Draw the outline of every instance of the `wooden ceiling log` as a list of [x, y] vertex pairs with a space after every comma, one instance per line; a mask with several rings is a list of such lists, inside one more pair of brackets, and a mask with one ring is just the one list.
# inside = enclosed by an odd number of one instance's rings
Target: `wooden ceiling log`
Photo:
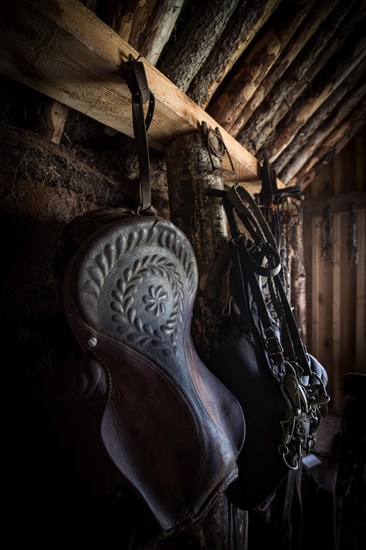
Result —
[[269, 97], [272, 89], [282, 76], [294, 60], [304, 46], [317, 31], [321, 24], [331, 11], [339, 0], [329, 0], [317, 4], [310, 11], [296, 33], [291, 39], [266, 76], [264, 78], [260, 86], [256, 89], [255, 93], [245, 105], [243, 109], [233, 125], [231, 131], [232, 135], [237, 135], [249, 120], [252, 115], [265, 99]]
[[173, 43], [173, 40], [159, 61], [157, 65], [160, 71], [164, 74], [177, 86], [183, 91], [187, 91], [192, 80], [199, 70], [211, 52], [222, 33], [227, 23], [238, 4], [238, 0], [228, 0], [224, 2], [221, 0], [212, 0], [209, 2], [200, 2], [195, 5], [195, 10], [192, 14], [189, 23], [185, 26], [180, 35]]
[[296, 182], [300, 185], [303, 190], [314, 181], [318, 173], [322, 170], [325, 165], [330, 163], [341, 151], [358, 133], [366, 123], [366, 108], [364, 103], [355, 108], [347, 119], [342, 121], [326, 138], [319, 146], [314, 154], [296, 175]]
[[137, 7], [135, 0], [127, 0], [122, 3], [117, 0], [111, 0], [108, 3], [106, 13], [100, 18], [119, 34], [119, 36], [133, 47], [132, 38], [132, 27], [134, 19], [134, 14]]
[[329, 61], [305, 90], [305, 92], [292, 106], [290, 112], [290, 116], [280, 122], [276, 129], [276, 137], [270, 158], [273, 163], [290, 142], [295, 139], [297, 134], [304, 125], [331, 95], [347, 78], [357, 67], [366, 56], [366, 35], [365, 31], [366, 21], [361, 19], [361, 22], [341, 49], [335, 53]]
[[141, 55], [147, 59], [152, 65], [156, 64], [165, 46], [168, 42], [182, 8], [184, 0], [161, 0], [156, 3], [148, 24], [140, 38], [137, 48]]
[[[10, 3], [0, 5], [0, 72], [5, 75], [58, 101], [126, 135], [133, 137], [131, 106], [131, 95], [122, 77], [120, 69], [121, 62], [127, 60], [129, 55], [138, 56], [136, 51], [81, 3], [74, 0], [14, 0]], [[200, 108], [153, 66], [145, 61], [145, 68], [149, 85], [156, 98], [155, 114], [148, 135], [150, 146], [162, 151], [174, 138], [188, 132], [197, 131], [204, 120], [210, 129], [217, 127], [216, 121]], [[236, 170], [236, 178], [244, 182], [258, 182], [257, 159], [222, 128], [220, 129], [224, 142], [230, 154]], [[226, 155], [222, 160], [223, 167], [231, 169]]]
[[344, 122], [349, 116], [355, 106], [359, 103], [365, 104], [366, 86], [364, 83], [352, 96], [347, 96], [334, 112], [334, 119], [330, 118], [320, 125], [314, 135], [314, 140], [316, 140], [316, 144], [306, 146], [297, 153], [291, 161], [286, 169], [281, 172], [280, 176], [286, 184], [296, 183], [296, 176], [302, 169], [309, 160], [316, 152], [319, 146], [334, 130], [339, 124]]
[[299, 7], [285, 0], [280, 6], [252, 42], [248, 50], [241, 57], [229, 75], [226, 83], [221, 89], [220, 95], [208, 106], [208, 112], [229, 132], [234, 136], [238, 129], [235, 123], [244, 107], [254, 94], [266, 75], [277, 59], [304, 19], [313, 2]]
[[131, 0], [128, 2], [115, 2], [113, 11], [106, 22], [127, 42], [134, 48], [153, 65], [156, 65], [162, 51], [170, 37], [182, 8], [184, 0], [159, 0], [139, 1]]
[[188, 89], [187, 94], [199, 105], [205, 109], [221, 83], [248, 46], [255, 36], [280, 3], [282, 0], [268, 0], [266, 3], [261, 0], [241, 0], [228, 22], [222, 34], [204, 63], [192, 81]]
[[116, 1], [111, 3], [109, 15], [106, 22], [127, 42], [136, 49], [138, 49], [139, 42], [148, 24], [149, 20], [157, 2], [157, 0], [128, 0], [124, 2]]
[[274, 169], [284, 183], [288, 184], [293, 176], [297, 173], [314, 152], [318, 145], [352, 110], [362, 99], [366, 92], [366, 61], [364, 60], [346, 80], [345, 82], [336, 89], [327, 101], [320, 107], [303, 127], [296, 137], [273, 164]]
[[267, 148], [272, 145], [275, 137], [275, 129], [277, 125], [288, 113], [292, 105], [305, 90], [308, 84], [312, 82], [315, 76], [348, 38], [361, 18], [366, 14], [366, 2], [360, 4], [355, 0], [351, 0], [347, 3], [343, 2], [338, 3], [316, 33], [304, 47], [280, 80], [276, 83], [268, 97], [255, 112], [251, 117], [249, 121], [237, 136], [238, 141], [255, 155], [266, 144]]

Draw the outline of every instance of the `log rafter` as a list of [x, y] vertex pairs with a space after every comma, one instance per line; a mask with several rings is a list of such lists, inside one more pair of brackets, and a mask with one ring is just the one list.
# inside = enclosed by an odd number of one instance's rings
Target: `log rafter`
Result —
[[272, 89], [284, 74], [286, 70], [296, 58], [300, 51], [315, 33], [333, 8], [338, 0], [329, 0], [315, 5], [313, 10], [310, 11], [295, 35], [291, 39], [268, 73], [264, 78], [262, 82], [248, 102], [247, 102], [232, 126], [231, 133], [236, 136], [245, 125], [256, 110], [261, 105], [262, 101], [269, 97]]
[[302, 128], [299, 134], [284, 151], [282, 155], [272, 164], [282, 181], [287, 184], [292, 179], [314, 152], [317, 147], [338, 124], [351, 113], [353, 109], [363, 98], [366, 94], [366, 79], [365, 75], [366, 63], [359, 64], [359, 72], [363, 75], [358, 82], [356, 70], [341, 86], [339, 86], [329, 99], [309, 120]]
[[310, 118], [338, 88], [347, 78], [352, 72], [357, 71], [359, 66], [366, 57], [366, 36], [364, 32], [364, 28], [366, 21], [363, 19], [348, 41], [344, 44], [343, 51], [337, 51], [313, 81], [306, 89], [304, 94], [293, 104], [288, 117], [280, 122], [276, 129], [276, 137], [274, 146], [272, 150], [271, 159], [273, 163], [286, 147], [295, 137], [297, 133]]
[[221, 83], [254, 38], [257, 33], [280, 3], [280, 0], [269, 0], [265, 3], [261, 0], [241, 0], [229, 20], [220, 38], [204, 63], [193, 79], [190, 85], [187, 93], [193, 100], [203, 108], [207, 107], [211, 99]]
[[327, 137], [318, 147], [313, 155], [296, 176], [297, 182], [303, 190], [311, 184], [325, 165], [329, 164], [361, 129], [366, 123], [366, 106], [362, 104], [355, 108], [349, 117], [341, 122]]
[[238, 0], [229, 0], [223, 3], [222, 0], [213, 0], [207, 4], [202, 2], [197, 4], [196, 10], [192, 15], [191, 24], [185, 28], [174, 44], [170, 46], [157, 65], [160, 70], [175, 84], [183, 91], [187, 91], [192, 80], [213, 49], [217, 41], [220, 37], [226, 25], [237, 5]]
[[261, 83], [305, 17], [313, 2], [300, 7], [285, 3], [281, 5], [258, 35], [230, 73], [226, 84], [221, 91], [220, 96], [209, 105], [208, 111], [225, 129], [234, 135], [237, 131], [236, 121], [241, 111], [253, 96]]
[[[268, 97], [254, 113], [249, 121], [237, 136], [238, 141], [246, 146], [253, 154], [257, 153], [265, 143], [274, 143], [277, 124], [285, 117], [293, 104], [313, 81], [315, 77], [324, 67], [331, 57], [335, 54], [350, 35], [359, 21], [366, 14], [366, 3], [360, 5], [354, 0], [347, 5], [343, 2], [337, 4], [318, 31], [310, 40], [287, 70], [282, 78], [276, 83]], [[356, 3], [358, 8], [354, 9]]]
[[151, 0], [148, 2], [138, 2], [132, 1], [121, 4], [120, 2], [114, 2], [112, 6], [113, 10], [109, 15], [106, 22], [127, 42], [134, 48], [153, 65], [156, 65], [162, 51], [170, 37], [182, 8], [184, 0]]
[[[13, 0], [0, 8], [0, 72], [44, 94], [45, 107], [40, 118], [40, 132], [59, 143], [69, 106], [99, 121], [109, 133], [120, 132], [133, 137], [129, 94], [120, 71], [121, 62], [126, 60], [129, 54], [145, 56], [149, 84], [157, 99], [154, 121], [149, 132], [149, 145], [161, 151], [176, 137], [189, 132], [197, 132], [204, 120], [210, 128], [218, 126], [216, 119], [190, 100], [190, 96], [208, 110], [224, 99], [229, 77], [236, 74], [241, 63], [247, 68], [242, 80], [252, 85], [244, 109], [238, 108], [240, 92], [238, 87], [229, 107], [226, 101], [225, 109], [234, 109], [235, 115], [230, 123], [230, 133], [234, 135], [240, 130], [237, 141], [223, 128], [219, 128], [236, 167], [236, 173], [231, 171], [227, 155], [221, 161], [226, 183], [241, 181], [259, 186], [257, 164], [265, 147], [270, 153], [270, 159], [281, 179], [303, 178], [316, 165], [315, 150], [353, 113], [357, 101], [363, 101], [364, 86], [358, 78], [364, 71], [366, 44], [362, 29], [365, 23], [366, 5], [365, 0], [326, 0], [320, 3], [309, 0], [269, 0], [265, 3], [258, 0], [232, 0], [223, 7], [218, 0], [200, 5], [194, 0], [143, 0], [122, 2], [115, 0]], [[194, 53], [197, 64], [184, 60], [179, 66], [179, 78], [186, 79], [186, 69], [195, 75], [185, 94], [153, 67], [163, 50], [162, 65], [170, 54], [176, 65], [176, 49], [182, 39]], [[261, 45], [266, 44], [266, 36], [273, 47], [261, 57]], [[193, 28], [196, 36], [187, 42], [188, 31]], [[111, 27], [127, 39], [128, 44], [111, 31]], [[89, 11], [95, 10], [108, 25], [104, 23]]]

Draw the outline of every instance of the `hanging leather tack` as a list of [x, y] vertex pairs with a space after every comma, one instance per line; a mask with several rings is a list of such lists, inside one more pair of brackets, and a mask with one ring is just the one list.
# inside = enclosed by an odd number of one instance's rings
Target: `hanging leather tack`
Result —
[[[123, 64], [121, 69], [127, 85], [131, 92], [132, 96], [132, 103], [133, 125], [139, 168], [139, 206], [136, 212], [141, 215], [156, 215], [156, 210], [152, 207], [151, 200], [151, 181], [149, 151], [147, 137], [147, 131], [151, 123], [153, 116], [155, 104], [155, 99], [148, 86], [144, 65], [130, 54], [128, 61]], [[144, 114], [144, 104], [149, 100], [148, 110], [145, 119]]]

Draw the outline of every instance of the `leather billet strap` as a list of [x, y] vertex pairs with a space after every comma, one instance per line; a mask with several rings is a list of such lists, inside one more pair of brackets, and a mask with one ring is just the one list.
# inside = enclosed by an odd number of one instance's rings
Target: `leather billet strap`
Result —
[[[134, 59], [131, 53], [128, 61], [123, 64], [121, 70], [127, 85], [132, 95], [132, 107], [133, 125], [139, 169], [139, 207], [137, 213], [141, 215], [153, 215], [156, 213], [151, 204], [151, 181], [149, 152], [147, 136], [147, 131], [151, 123], [153, 116], [155, 104], [155, 99], [148, 86], [144, 66], [142, 62]], [[149, 101], [146, 117], [144, 115], [144, 104]]]

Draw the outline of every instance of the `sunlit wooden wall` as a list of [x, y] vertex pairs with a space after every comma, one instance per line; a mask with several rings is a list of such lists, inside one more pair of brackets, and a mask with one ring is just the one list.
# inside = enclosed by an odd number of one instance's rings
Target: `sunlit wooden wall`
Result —
[[318, 176], [307, 191], [307, 196], [304, 202], [304, 243], [307, 286], [307, 345], [310, 352], [317, 357], [327, 369], [329, 377], [328, 391], [331, 397], [330, 408], [336, 411], [342, 411], [345, 398], [342, 391], [342, 377], [347, 372], [366, 372], [366, 299], [366, 131], [362, 130]]

